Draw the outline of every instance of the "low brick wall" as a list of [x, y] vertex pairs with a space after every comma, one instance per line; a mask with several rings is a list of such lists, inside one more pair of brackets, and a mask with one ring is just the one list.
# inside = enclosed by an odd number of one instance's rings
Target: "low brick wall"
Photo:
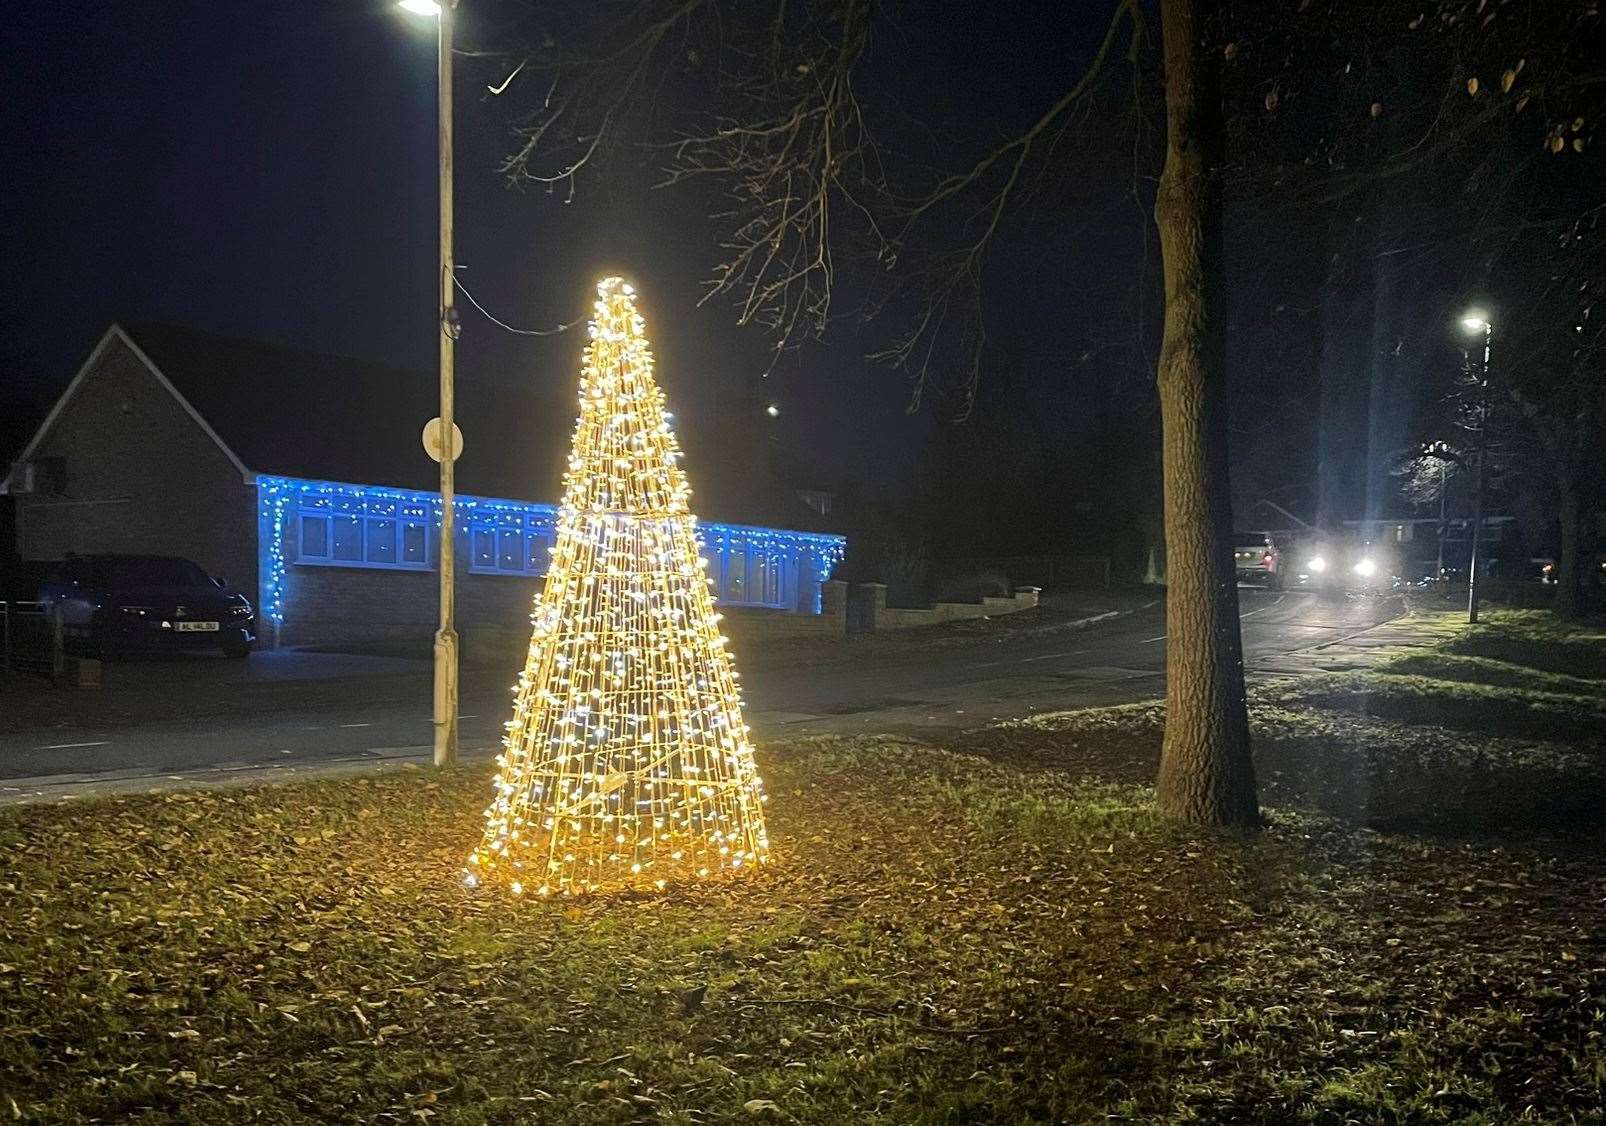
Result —
[[1038, 607], [1040, 592], [1036, 587], [1022, 587], [1009, 597], [985, 597], [978, 602], [938, 602], [925, 609], [896, 608], [886, 606], [887, 586], [879, 583], [858, 584], [856, 589], [862, 608], [857, 618], [868, 631], [914, 628], [960, 620], [1000, 616]]

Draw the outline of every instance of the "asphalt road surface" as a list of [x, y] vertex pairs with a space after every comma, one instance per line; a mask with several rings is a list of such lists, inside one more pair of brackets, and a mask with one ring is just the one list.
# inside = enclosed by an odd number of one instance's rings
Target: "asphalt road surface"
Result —
[[[74, 717], [72, 694], [55, 694], [62, 712], [50, 721], [0, 732], [0, 800], [27, 800], [105, 788], [138, 789], [238, 775], [297, 774], [341, 764], [429, 760], [431, 737], [428, 662], [263, 652], [246, 664], [164, 662], [123, 675], [149, 682], [142, 692], [173, 699], [167, 714]], [[1164, 609], [1158, 602], [1084, 624], [1008, 629], [975, 638], [922, 630], [920, 637], [877, 636], [870, 645], [808, 650], [796, 663], [754, 660], [744, 677], [748, 718], [758, 738], [773, 740], [826, 733], [950, 731], [1042, 711], [1133, 701], [1163, 695]], [[1246, 662], [1250, 675], [1292, 675], [1325, 667], [1323, 652], [1399, 614], [1393, 599], [1330, 603], [1305, 593], [1277, 593], [1246, 589], [1240, 592]], [[465, 673], [460, 733], [465, 757], [489, 755], [495, 747], [509, 707], [508, 676]]]

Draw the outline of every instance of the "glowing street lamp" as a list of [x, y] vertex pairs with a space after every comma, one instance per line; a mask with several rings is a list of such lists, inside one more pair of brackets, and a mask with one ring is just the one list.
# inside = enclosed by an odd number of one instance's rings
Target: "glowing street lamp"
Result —
[[1478, 559], [1481, 542], [1485, 496], [1485, 466], [1487, 450], [1487, 413], [1493, 324], [1484, 310], [1474, 308], [1467, 311], [1461, 318], [1461, 326], [1468, 334], [1475, 335], [1481, 333], [1483, 337], [1483, 354], [1479, 378], [1477, 445], [1474, 516], [1469, 565], [1468, 622], [1476, 625], [1479, 619], [1479, 605], [1478, 584], [1481, 576]]
[[[409, 14], [438, 20], [438, 143], [439, 223], [439, 414], [441, 435], [451, 435], [454, 430], [454, 342], [459, 330], [454, 305], [453, 252], [452, 18], [456, 0], [398, 0], [398, 8]], [[439, 574], [439, 624], [433, 646], [434, 666], [433, 711], [435, 765], [446, 765], [456, 761], [458, 737], [458, 637], [455, 627], [455, 454], [448, 448], [440, 460], [440, 489], [442, 509]]]

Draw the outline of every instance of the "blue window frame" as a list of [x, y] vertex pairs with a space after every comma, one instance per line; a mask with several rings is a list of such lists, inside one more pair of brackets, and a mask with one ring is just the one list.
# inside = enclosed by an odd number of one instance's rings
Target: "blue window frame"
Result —
[[293, 559], [298, 563], [340, 566], [412, 569], [431, 569], [430, 552], [429, 511], [424, 505], [401, 501], [393, 497], [356, 497], [304, 494], [299, 498], [298, 543]]
[[[285, 568], [293, 564], [433, 571], [438, 554], [439, 500], [436, 494], [267, 476], [258, 479], [263, 519], [263, 604], [274, 621], [284, 620]], [[699, 524], [697, 536], [715, 598], [721, 603], [818, 612], [818, 592], [811, 589], [828, 575], [845, 546], [842, 537], [737, 525]], [[458, 551], [471, 573], [532, 577], [546, 574], [555, 542], [556, 509], [549, 505], [460, 496], [457, 502]]]
[[789, 582], [787, 576], [794, 548], [790, 550], [777, 544], [760, 532], [734, 536], [716, 534], [704, 543], [703, 554], [709, 561], [707, 574], [715, 581], [716, 599], [725, 604], [777, 608], [785, 608], [789, 588], [795, 588], [795, 577]]
[[[282, 625], [294, 594], [286, 572], [292, 564], [425, 571], [434, 570], [441, 513], [438, 494], [328, 481], [260, 475], [256, 479], [259, 502], [259, 551], [262, 611], [267, 620]], [[820, 613], [820, 586], [846, 549], [842, 536], [750, 526], [698, 523], [699, 549], [707, 564], [704, 572], [719, 602]], [[460, 495], [456, 503], [459, 555], [473, 573], [538, 576], [549, 571], [557, 511], [552, 505]], [[473, 546], [475, 534], [486, 531], [484, 566], [477, 566]]]
[[469, 529], [470, 571], [474, 573], [524, 576], [545, 575], [549, 565], [549, 548], [553, 541], [552, 518], [545, 513], [513, 510], [475, 511], [476, 505], [460, 518]]

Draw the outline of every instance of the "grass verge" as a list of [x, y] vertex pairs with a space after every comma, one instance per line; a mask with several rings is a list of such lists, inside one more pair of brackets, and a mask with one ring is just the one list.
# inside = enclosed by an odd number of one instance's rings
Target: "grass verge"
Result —
[[1026, 1121], [1477, 1122], [1598, 1120], [1606, 1085], [1606, 856], [1596, 831], [1565, 851], [1540, 829], [1512, 836], [1510, 820], [1437, 823], [1425, 809], [1478, 807], [1455, 777], [1503, 778], [1495, 790], [1579, 790], [1600, 759], [1584, 725], [1557, 740], [1491, 737], [1322, 706], [1280, 688], [1253, 709], [1272, 826], [1252, 835], [1198, 832], [1157, 819], [1146, 786], [1163, 718], [1153, 705], [1077, 713], [973, 733], [945, 749], [897, 739], [826, 740], [764, 750], [776, 864], [752, 880], [652, 895], [551, 903], [467, 891], [456, 879], [487, 793], [487, 773], [471, 770], [113, 799], [0, 812], [0, 1113], [27, 1120], [578, 1122], [1009, 1122]]

